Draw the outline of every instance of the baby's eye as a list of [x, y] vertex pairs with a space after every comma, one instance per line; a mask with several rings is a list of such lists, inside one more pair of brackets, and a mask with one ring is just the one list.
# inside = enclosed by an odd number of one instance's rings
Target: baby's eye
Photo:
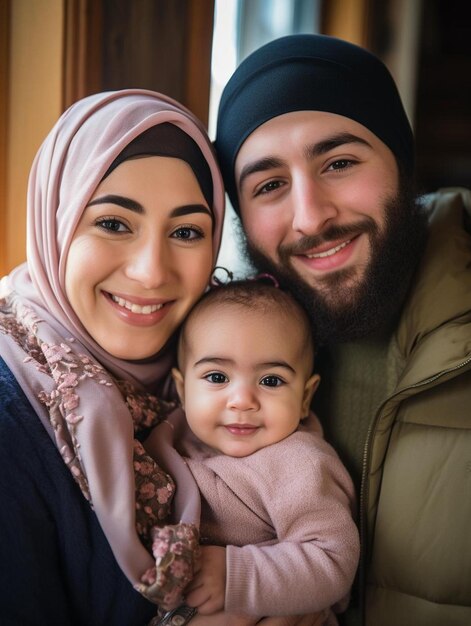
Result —
[[213, 372], [209, 374], [207, 374], [204, 378], [209, 382], [215, 384], [222, 384], [228, 381], [228, 380], [227, 376], [222, 373], [218, 372]]
[[201, 239], [204, 237], [204, 233], [199, 229], [192, 226], [183, 226], [185, 227], [180, 227], [173, 231], [172, 236], [177, 239], [184, 240], [190, 240]]
[[120, 220], [116, 218], [110, 217], [102, 218], [96, 221], [96, 226], [103, 230], [115, 233], [129, 232], [129, 228]]
[[276, 387], [284, 384], [285, 380], [284, 382], [280, 377], [274, 375], [270, 375], [265, 377], [260, 381], [260, 384], [271, 387]]

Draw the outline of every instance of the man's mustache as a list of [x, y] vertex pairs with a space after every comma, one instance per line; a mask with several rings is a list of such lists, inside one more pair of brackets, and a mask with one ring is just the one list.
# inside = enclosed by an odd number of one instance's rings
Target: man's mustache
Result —
[[366, 218], [353, 224], [345, 225], [333, 225], [329, 227], [324, 231], [316, 235], [307, 235], [295, 242], [279, 246], [279, 252], [280, 258], [288, 258], [289, 256], [303, 254], [326, 243], [332, 242], [345, 237], [352, 238], [363, 233], [377, 233], [378, 227], [372, 218], [366, 216]]

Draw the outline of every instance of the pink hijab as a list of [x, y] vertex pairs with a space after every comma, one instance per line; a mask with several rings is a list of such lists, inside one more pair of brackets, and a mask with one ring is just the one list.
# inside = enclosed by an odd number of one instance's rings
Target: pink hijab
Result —
[[168, 97], [147, 90], [132, 89], [93, 95], [74, 104], [63, 114], [45, 140], [34, 161], [29, 178], [27, 216], [27, 261], [2, 280], [0, 294], [0, 353], [14, 374], [96, 514], [120, 567], [133, 585], [149, 598], [148, 587], [153, 581], [154, 561], [149, 550], [155, 528], [170, 520], [170, 506], [175, 490], [173, 480], [159, 465], [163, 466], [176, 480], [179, 487], [173, 509], [174, 519], [191, 525], [199, 523], [199, 499], [196, 486], [188, 471], [173, 450], [164, 450], [166, 435], [159, 436], [155, 427], [146, 449], [133, 437], [136, 430], [157, 426], [171, 411], [172, 405], [158, 399], [153, 393], [163, 393], [173, 359], [173, 350], [168, 346], [153, 358], [141, 363], [123, 361], [108, 354], [88, 334], [68, 302], [64, 287], [65, 266], [72, 237], [87, 203], [112, 162], [133, 139], [151, 127], [167, 122], [176, 125], [196, 142], [209, 166], [212, 175], [214, 228], [213, 245], [215, 260], [220, 243], [224, 208], [224, 190], [212, 148], [203, 126], [186, 108]]

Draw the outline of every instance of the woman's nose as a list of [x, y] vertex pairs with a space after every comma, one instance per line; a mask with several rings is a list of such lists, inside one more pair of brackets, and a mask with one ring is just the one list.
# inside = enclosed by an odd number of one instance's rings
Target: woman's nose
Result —
[[228, 408], [237, 411], [253, 411], [258, 410], [260, 406], [256, 392], [251, 384], [240, 382], [242, 383], [233, 384], [228, 400]]
[[169, 256], [168, 252], [162, 242], [158, 242], [152, 237], [148, 242], [136, 242], [136, 246], [131, 250], [128, 256], [126, 266], [126, 275], [133, 280], [138, 282], [147, 289], [153, 289], [165, 283], [168, 279], [170, 269]]
[[307, 174], [303, 174], [299, 179], [293, 181], [293, 185], [291, 195], [292, 209], [292, 226], [293, 230], [306, 236], [310, 236], [319, 234], [324, 230], [329, 222], [338, 216], [338, 211], [331, 194]]

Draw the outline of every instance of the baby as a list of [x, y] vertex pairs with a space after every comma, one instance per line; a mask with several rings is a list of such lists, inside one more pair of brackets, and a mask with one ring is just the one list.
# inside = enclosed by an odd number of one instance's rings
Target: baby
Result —
[[353, 519], [354, 493], [350, 478], [334, 450], [324, 441], [317, 419], [308, 411], [320, 377], [313, 373], [314, 351], [308, 319], [303, 309], [290, 295], [270, 284], [250, 280], [233, 282], [209, 291], [194, 307], [181, 332], [178, 355], [178, 369], [172, 371], [190, 431], [178, 444], [198, 485], [202, 498], [201, 532], [202, 550], [200, 568], [186, 591], [186, 602], [204, 616], [220, 611], [251, 617], [245, 623], [254, 625], [260, 616], [320, 613], [322, 624], [338, 624], [334, 613], [345, 609], [359, 557], [358, 532]]

